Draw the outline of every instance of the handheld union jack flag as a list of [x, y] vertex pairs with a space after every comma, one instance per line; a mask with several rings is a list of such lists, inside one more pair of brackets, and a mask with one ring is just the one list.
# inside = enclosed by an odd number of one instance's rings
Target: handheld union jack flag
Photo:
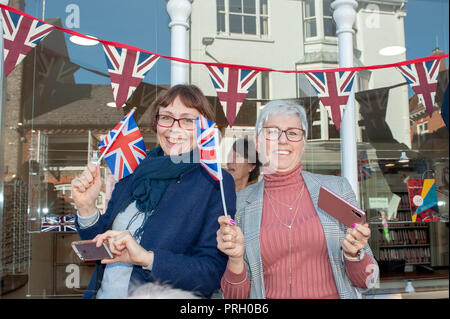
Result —
[[240, 108], [246, 97], [250, 88], [256, 79], [256, 75], [260, 72], [251, 70], [231, 68], [210, 66], [207, 67], [214, 86], [217, 92], [218, 99], [219, 99], [224, 110], [225, 115], [231, 128], [236, 118]]
[[305, 74], [312, 86], [318, 94], [319, 99], [328, 112], [337, 129], [339, 130], [344, 110], [353, 87], [354, 78], [356, 74], [356, 71], [347, 71], [345, 72], [317, 72], [305, 73]]
[[132, 115], [136, 109], [132, 109], [114, 128], [97, 146], [102, 154], [98, 162], [104, 157], [107, 164], [116, 181], [117, 181], [131, 174], [146, 156], [146, 150], [144, 140]]
[[218, 137], [216, 125], [214, 122], [208, 120], [204, 117], [200, 115], [196, 120], [197, 138], [197, 143], [199, 154], [200, 159], [200, 163], [208, 172], [215, 180], [222, 180], [222, 174], [221, 167], [218, 162], [220, 158], [219, 153]]
[[200, 163], [213, 178], [219, 181], [221, 193], [221, 196], [224, 214], [227, 216], [227, 211], [225, 198], [223, 184], [223, 178], [221, 166], [219, 163], [219, 159], [221, 158], [220, 153], [218, 130], [215, 123], [206, 119], [206, 118], [201, 115], [196, 119], [196, 125], [197, 145], [199, 153]]
[[4, 76], [7, 77], [14, 69], [37, 44], [49, 34], [55, 27], [51, 25], [2, 9], [1, 9], [3, 29], [4, 47]]
[[366, 180], [370, 178], [372, 173], [369, 163], [368, 157], [366, 151], [364, 151], [360, 153], [358, 160], [358, 181], [362, 181]]
[[151, 69], [158, 59], [158, 56], [142, 52], [130, 50], [104, 44], [103, 47], [105, 52], [108, 69], [110, 76], [113, 93], [117, 108], [121, 108], [143, 80], [147, 72]]
[[422, 103], [430, 117], [432, 117], [437, 87], [437, 82], [439, 71], [440, 60], [434, 60], [408, 65], [396, 67], [402, 74], [418, 97], [421, 103]]

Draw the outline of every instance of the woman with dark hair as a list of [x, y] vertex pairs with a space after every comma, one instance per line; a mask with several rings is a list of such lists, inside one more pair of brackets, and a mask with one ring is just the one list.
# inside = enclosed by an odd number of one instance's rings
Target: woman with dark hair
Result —
[[246, 137], [235, 141], [228, 155], [227, 166], [227, 171], [233, 176], [235, 183], [237, 192], [248, 186], [257, 182], [260, 173], [259, 169], [260, 165], [254, 143]]
[[[105, 214], [100, 214], [95, 205], [102, 184], [99, 167], [92, 164], [78, 177], [72, 181], [73, 199], [78, 209], [76, 227], [82, 240], [93, 239], [99, 247], [105, 241], [114, 255], [114, 259], [105, 259], [98, 263], [84, 298], [127, 298], [130, 291], [137, 286], [152, 282], [164, 283], [174, 288], [197, 293], [202, 297], [210, 297], [220, 286], [220, 280], [226, 265], [227, 257], [217, 250], [215, 236], [218, 226], [216, 220], [223, 212], [219, 183], [212, 178], [195, 159], [198, 154], [195, 141], [195, 120], [200, 114], [213, 121], [214, 114], [206, 98], [197, 87], [189, 85], [176, 85], [159, 97], [152, 106], [151, 125], [157, 136], [159, 146], [150, 150], [145, 158], [133, 173], [119, 181], [115, 186]], [[236, 198], [233, 179], [227, 172], [223, 172], [223, 182], [228, 214], [234, 216]], [[192, 159], [187, 164], [185, 159]]]

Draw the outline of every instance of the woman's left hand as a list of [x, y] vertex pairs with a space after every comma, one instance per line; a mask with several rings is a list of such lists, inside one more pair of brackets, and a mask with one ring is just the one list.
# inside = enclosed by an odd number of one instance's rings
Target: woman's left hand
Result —
[[368, 224], [360, 225], [356, 223], [354, 228], [348, 228], [345, 238], [342, 242], [341, 246], [345, 254], [350, 257], [356, 257], [359, 253], [362, 248], [367, 244], [371, 234], [371, 232]]
[[100, 262], [104, 264], [109, 264], [117, 262], [120, 262], [142, 266], [149, 266], [153, 261], [153, 252], [145, 250], [134, 238], [129, 230], [121, 231], [115, 231], [111, 230], [97, 236], [92, 240], [96, 241], [96, 246], [100, 247], [104, 241], [106, 242], [114, 257], [113, 259], [104, 259]]

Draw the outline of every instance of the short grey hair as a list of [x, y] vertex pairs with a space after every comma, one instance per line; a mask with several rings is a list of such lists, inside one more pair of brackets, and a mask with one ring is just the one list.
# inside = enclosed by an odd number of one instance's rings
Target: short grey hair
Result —
[[308, 134], [308, 125], [306, 113], [304, 107], [300, 105], [297, 101], [293, 100], [273, 100], [264, 107], [260, 113], [255, 125], [255, 130], [256, 136], [258, 136], [264, 124], [270, 117], [278, 114], [289, 115], [297, 115], [302, 123], [302, 128], [305, 132], [305, 137], [307, 140]]

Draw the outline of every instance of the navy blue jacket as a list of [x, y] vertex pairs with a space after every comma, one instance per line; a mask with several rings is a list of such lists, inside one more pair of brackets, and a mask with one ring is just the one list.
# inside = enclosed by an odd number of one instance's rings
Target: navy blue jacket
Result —
[[[220, 281], [225, 269], [228, 258], [217, 249], [216, 233], [219, 227], [217, 220], [219, 216], [223, 215], [223, 210], [219, 182], [215, 180], [199, 165], [182, 174], [178, 180], [169, 185], [154, 212], [149, 218], [140, 242], [141, 246], [147, 250], [155, 252], [152, 272], [135, 265], [131, 275], [130, 282], [140, 284], [155, 282], [168, 284], [175, 288], [196, 292], [207, 298], [211, 296], [214, 291], [220, 287]], [[118, 212], [125, 210], [124, 206], [131, 195], [132, 189], [132, 174], [117, 183], [114, 189], [105, 214], [101, 215], [98, 222], [85, 229], [80, 229], [77, 219], [76, 226], [81, 239], [88, 240], [110, 229]], [[228, 213], [233, 219], [236, 211], [236, 198], [234, 181], [230, 174], [222, 170], [225, 197]], [[100, 287], [105, 266], [98, 262], [88, 287], [83, 298], [95, 298], [97, 292]]]

